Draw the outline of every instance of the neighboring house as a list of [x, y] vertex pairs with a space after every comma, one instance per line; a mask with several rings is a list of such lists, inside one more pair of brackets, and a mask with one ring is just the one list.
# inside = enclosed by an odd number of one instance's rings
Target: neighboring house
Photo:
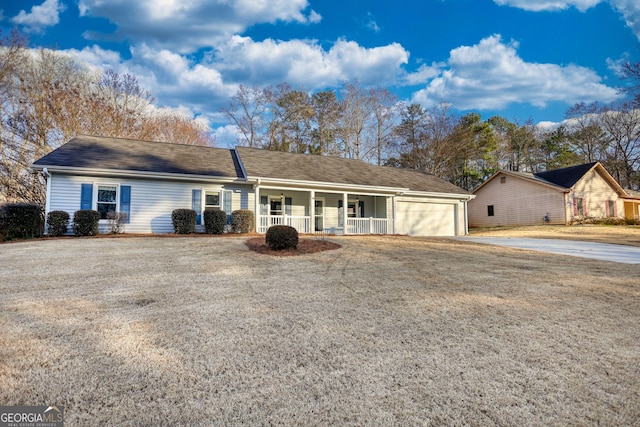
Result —
[[600, 162], [586, 164], [533, 174], [505, 171], [498, 171], [473, 191], [475, 198], [469, 204], [469, 227], [475, 227], [550, 224], [568, 224], [574, 221], [588, 217], [604, 218], [608, 217], [631, 218], [638, 215], [638, 197], [628, 194], [605, 169]]
[[203, 231], [202, 212], [209, 209], [222, 209], [229, 215], [236, 209], [249, 209], [255, 213], [257, 231], [264, 234], [271, 225], [283, 224], [292, 226], [302, 233], [369, 234], [404, 234], [420, 236], [453, 236], [467, 234], [467, 202], [474, 197], [464, 190], [437, 177], [414, 170], [375, 166], [359, 160], [289, 153], [246, 148], [225, 149], [113, 138], [79, 136], [35, 162], [33, 168], [44, 172], [47, 178], [46, 211], [65, 210], [71, 215], [79, 209], [93, 209], [99, 211], [104, 219], [109, 211], [125, 212], [128, 218], [125, 231], [135, 233], [173, 233], [171, 214], [175, 208], [193, 208], [198, 214], [198, 231]]

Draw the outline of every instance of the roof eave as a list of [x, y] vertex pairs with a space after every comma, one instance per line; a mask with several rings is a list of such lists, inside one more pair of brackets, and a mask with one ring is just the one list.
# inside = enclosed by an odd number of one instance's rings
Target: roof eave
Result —
[[220, 182], [236, 182], [249, 183], [253, 181], [246, 178], [217, 176], [209, 175], [184, 174], [160, 172], [155, 172], [131, 170], [104, 169], [94, 168], [83, 168], [52, 165], [44, 165], [32, 164], [31, 167], [37, 170], [47, 169], [49, 173], [54, 172], [79, 175], [106, 176], [139, 177], [157, 179], [165, 179], [169, 178], [173, 180], [190, 181], [199, 181], [204, 180]]
[[252, 182], [259, 181], [261, 185], [277, 185], [301, 187], [317, 189], [328, 188], [332, 189], [357, 190], [381, 192], [392, 194], [395, 194], [410, 191], [408, 188], [372, 186], [362, 185], [348, 184], [327, 182], [283, 179], [263, 177], [251, 177]]

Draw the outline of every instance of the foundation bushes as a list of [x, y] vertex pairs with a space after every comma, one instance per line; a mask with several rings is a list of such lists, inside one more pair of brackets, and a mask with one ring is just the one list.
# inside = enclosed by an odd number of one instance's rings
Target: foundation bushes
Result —
[[97, 235], [99, 231], [99, 227], [100, 213], [94, 210], [79, 210], [74, 213], [73, 222], [73, 231], [74, 235], [79, 236], [90, 236]]
[[47, 217], [47, 221], [48, 235], [52, 237], [62, 236], [62, 235], [66, 234], [68, 227], [70, 219], [70, 215], [66, 211], [56, 210], [48, 213]]
[[238, 233], [244, 233], [242, 234], [251, 233], [254, 229], [255, 221], [255, 217], [253, 211], [247, 210], [241, 209], [243, 210], [236, 210], [232, 212], [232, 220], [231, 218], [233, 232]]
[[214, 209], [212, 210], [205, 210], [203, 218], [204, 218], [205, 231], [209, 234], [222, 234], [224, 233], [227, 220], [226, 212], [218, 209]]
[[269, 228], [266, 234], [266, 243], [271, 249], [276, 250], [294, 249], [297, 248], [298, 242], [298, 233], [296, 229], [289, 226], [277, 225]]
[[43, 226], [43, 210], [40, 205], [31, 203], [11, 203], [0, 206], [0, 226], [2, 238], [8, 240], [18, 238], [33, 238], [41, 235]]
[[196, 221], [197, 215], [195, 211], [191, 209], [177, 209], [172, 212], [172, 222], [175, 234], [186, 234], [195, 233]]

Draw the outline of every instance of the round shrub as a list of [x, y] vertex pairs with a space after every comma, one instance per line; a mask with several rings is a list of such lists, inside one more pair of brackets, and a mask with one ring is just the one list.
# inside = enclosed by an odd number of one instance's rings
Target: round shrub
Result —
[[206, 233], [211, 234], [223, 234], [224, 232], [227, 220], [227, 216], [225, 212], [221, 210], [217, 209], [211, 210], [204, 210], [204, 222]]
[[4, 230], [3, 234], [5, 234], [7, 239], [20, 238], [29, 238], [41, 235], [43, 220], [43, 210], [40, 205], [31, 203], [10, 203], [2, 206], [0, 215], [2, 224], [0, 227]]
[[60, 236], [66, 234], [70, 219], [70, 216], [67, 211], [57, 210], [55, 211], [50, 211], [47, 216], [47, 221], [48, 235], [53, 237]]
[[100, 213], [94, 210], [79, 210], [74, 213], [73, 222], [73, 229], [74, 235], [79, 236], [88, 236], [97, 235], [99, 231], [99, 227]]
[[232, 212], [232, 220], [231, 218], [233, 232], [238, 233], [250, 233], [254, 230], [255, 222], [255, 217], [253, 211], [249, 210], [241, 209]]
[[266, 244], [273, 250], [296, 249], [298, 242], [298, 233], [296, 229], [289, 226], [278, 225], [268, 228], [266, 235]]
[[195, 211], [191, 209], [177, 209], [172, 212], [172, 222], [175, 234], [186, 234], [195, 233], [197, 215]]

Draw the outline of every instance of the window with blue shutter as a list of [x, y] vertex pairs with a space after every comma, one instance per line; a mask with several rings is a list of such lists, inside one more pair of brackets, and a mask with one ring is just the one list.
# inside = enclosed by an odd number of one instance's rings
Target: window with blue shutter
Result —
[[120, 213], [125, 214], [126, 216], [123, 222], [126, 223], [130, 223], [130, 208], [131, 190], [131, 186], [120, 185]]
[[81, 184], [81, 193], [80, 210], [91, 210], [93, 201], [93, 184]]
[[202, 211], [201, 204], [202, 202], [201, 197], [202, 191], [199, 189], [193, 189], [192, 192], [192, 209], [196, 212], [197, 216], [196, 218], [196, 222], [198, 225], [201, 224], [202, 216]]

